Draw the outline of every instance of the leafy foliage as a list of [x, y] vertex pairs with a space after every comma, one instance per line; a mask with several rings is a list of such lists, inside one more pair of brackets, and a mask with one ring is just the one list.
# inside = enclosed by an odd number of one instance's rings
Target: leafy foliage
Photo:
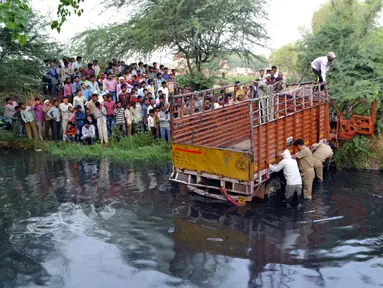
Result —
[[[383, 95], [383, 40], [383, 28], [374, 27], [382, 7], [383, 0], [369, 0], [365, 1], [351, 0], [332, 0], [321, 7], [319, 11], [314, 14], [313, 21], [312, 33], [306, 33], [300, 46], [300, 52], [298, 58], [298, 69], [306, 80], [313, 80], [314, 76], [311, 70], [310, 64], [312, 60], [321, 55], [326, 55], [329, 51], [333, 51], [337, 54], [337, 58], [330, 70], [327, 77], [329, 85], [329, 94], [336, 102], [338, 106], [347, 109], [350, 104], [353, 108], [353, 113], [363, 115], [370, 114], [370, 103], [375, 100], [377, 104], [376, 119], [376, 125], [378, 132], [383, 126], [383, 113], [381, 104]], [[341, 144], [335, 157], [338, 167], [353, 167], [358, 169], [369, 168], [372, 162], [381, 161], [377, 156], [383, 145], [376, 145], [377, 140], [360, 136]], [[358, 100], [367, 100], [367, 103], [355, 102]]]
[[[145, 0], [134, 3], [136, 12], [128, 22], [119, 25], [90, 31], [79, 36], [80, 40], [75, 44], [79, 51], [87, 52], [88, 47], [96, 48], [95, 54], [121, 58], [128, 53], [134, 52], [144, 55], [160, 50], [168, 49], [174, 54], [185, 60], [190, 74], [194, 74], [194, 67], [200, 74], [203, 64], [212, 61], [212, 59], [235, 53], [248, 58], [254, 56], [251, 51], [255, 46], [262, 45], [267, 37], [262, 21], [266, 16], [263, 6], [263, 2], [259, 0]], [[132, 5], [132, 1], [116, 0], [110, 4], [119, 7], [124, 7], [128, 5]]]
[[43, 60], [47, 58], [51, 59], [58, 56], [60, 52], [55, 43], [50, 43], [48, 36], [42, 31], [46, 30], [48, 23], [41, 20], [41, 17], [36, 16], [31, 12], [25, 32], [28, 39], [27, 43], [21, 46], [13, 40], [13, 31], [6, 27], [0, 28], [0, 41], [1, 45], [0, 58], [0, 68], [2, 72], [2, 81], [0, 81], [0, 90], [6, 95], [13, 95], [20, 99], [24, 99], [27, 94], [32, 91], [38, 91], [41, 87], [41, 75], [44, 64]]
[[277, 66], [279, 71], [281, 71], [291, 78], [298, 78], [298, 71], [297, 67], [299, 48], [299, 42], [293, 42], [295, 43], [290, 43], [272, 52], [270, 56], [270, 64]]
[[312, 60], [321, 55], [326, 55], [328, 51], [336, 51], [337, 58], [328, 74], [329, 89], [329, 93], [336, 101], [340, 107], [345, 102], [364, 99], [371, 103], [372, 101], [377, 100], [379, 108], [381, 99], [383, 95], [383, 81], [382, 56], [383, 42], [380, 37], [382, 28], [374, 28], [375, 21], [382, 6], [382, 0], [374, 0], [361, 2], [357, 0], [333, 0], [321, 8], [321, 10], [314, 15], [313, 26], [314, 34], [308, 33], [305, 35], [300, 47], [300, 52], [298, 58], [298, 68], [300, 72], [306, 80], [314, 80], [314, 75], [311, 71], [310, 64]]
[[335, 153], [334, 160], [338, 168], [346, 167], [347, 168], [365, 169], [369, 167], [371, 159], [376, 158], [372, 148], [373, 148], [371, 142], [367, 137], [357, 136], [351, 140], [343, 143], [342, 147]]
[[79, 16], [80, 16], [84, 13], [84, 9], [81, 8], [80, 5], [85, 0], [60, 0], [60, 4], [58, 6], [57, 13], [58, 19], [51, 22], [51, 30], [55, 29], [60, 33], [62, 25], [67, 19], [69, 17], [73, 14]]
[[30, 15], [30, 8], [25, 0], [6, 0], [0, 2], [0, 23], [3, 23], [5, 28], [11, 31], [12, 39], [17, 41], [21, 46], [25, 44], [27, 40], [26, 32], [28, 24], [28, 19]]
[[[29, 5], [29, 0], [4, 0], [0, 2], [0, 23], [4, 24], [5, 28], [9, 29], [12, 33], [12, 39], [18, 42], [21, 47], [27, 43], [27, 37], [29, 18], [33, 13]], [[76, 15], [81, 16], [85, 11], [79, 6], [85, 0], [60, 0], [57, 10], [57, 14], [58, 18], [51, 23], [51, 29], [56, 29], [59, 33], [61, 30], [62, 25], [72, 13]]]

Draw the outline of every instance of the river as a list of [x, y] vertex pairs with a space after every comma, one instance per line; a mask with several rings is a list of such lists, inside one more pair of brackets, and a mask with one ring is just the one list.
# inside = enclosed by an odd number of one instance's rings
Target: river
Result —
[[[383, 176], [380, 172], [326, 171], [324, 185], [314, 185], [314, 201], [305, 204], [301, 211], [279, 207], [262, 202], [254, 202], [240, 209], [191, 195], [168, 181], [171, 164], [154, 164], [147, 162], [116, 163], [106, 159], [77, 161], [53, 158], [40, 152], [0, 151], [1, 164], [0, 169], [0, 287], [101, 287], [286, 287], [374, 287], [383, 285], [383, 261], [381, 257], [383, 248], [383, 185]], [[311, 221], [336, 216], [344, 216], [338, 220], [316, 223]]]

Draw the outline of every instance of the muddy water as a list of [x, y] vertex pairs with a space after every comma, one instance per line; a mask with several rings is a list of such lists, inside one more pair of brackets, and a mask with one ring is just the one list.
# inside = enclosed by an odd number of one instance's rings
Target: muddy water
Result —
[[[76, 161], [52, 158], [41, 153], [0, 152], [0, 287], [211, 287], [374, 287], [383, 285], [383, 261], [381, 257], [383, 249], [383, 199], [382, 174], [373, 172], [333, 171], [326, 175], [324, 185], [315, 185], [313, 202], [305, 204], [303, 211], [291, 210], [257, 202], [240, 209], [187, 194], [177, 186], [168, 182], [170, 164], [154, 165], [147, 162], [135, 162], [123, 165], [105, 160]], [[316, 223], [311, 221], [336, 216], [344, 216], [338, 220]]]

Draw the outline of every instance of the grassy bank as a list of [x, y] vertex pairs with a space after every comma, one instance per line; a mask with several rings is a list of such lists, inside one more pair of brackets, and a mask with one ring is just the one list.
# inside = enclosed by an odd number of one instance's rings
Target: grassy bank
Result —
[[156, 141], [149, 135], [144, 133], [127, 138], [123, 138], [119, 140], [112, 137], [111, 141], [107, 146], [103, 146], [97, 143], [92, 145], [85, 145], [73, 143], [61, 142], [57, 143], [45, 141], [30, 141], [29, 139], [23, 138], [22, 139], [15, 137], [12, 133], [1, 131], [0, 134], [0, 148], [5, 149], [21, 149], [36, 150], [50, 154], [54, 156], [74, 159], [87, 158], [107, 158], [115, 160], [134, 160], [138, 159], [156, 161], [170, 161], [171, 159], [170, 146], [162, 141]]
[[360, 170], [379, 170], [383, 169], [383, 140], [380, 135], [372, 138], [361, 136], [357, 136], [349, 141], [341, 143], [340, 147], [337, 150], [333, 158], [338, 168], [338, 169], [347, 168], [354, 168]]

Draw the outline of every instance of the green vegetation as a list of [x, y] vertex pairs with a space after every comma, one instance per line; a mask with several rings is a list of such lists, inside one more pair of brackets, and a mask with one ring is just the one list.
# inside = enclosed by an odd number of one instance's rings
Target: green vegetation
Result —
[[[0, 2], [0, 24], [4, 24], [5, 28], [11, 31], [12, 37], [21, 47], [31, 40], [28, 36], [30, 20], [30, 17], [34, 14], [30, 6], [29, 0], [4, 0]], [[51, 28], [60, 32], [62, 24], [66, 21], [68, 16], [72, 14], [81, 16], [84, 11], [79, 5], [85, 0], [60, 0], [57, 10], [57, 20], [54, 20], [51, 24]]]
[[294, 81], [291, 79], [298, 80], [300, 79], [298, 68], [297, 66], [298, 62], [298, 53], [300, 48], [297, 43], [290, 43], [272, 52], [270, 56], [270, 64], [277, 66], [279, 70], [283, 72], [285, 76], [289, 78], [289, 82]]
[[156, 141], [148, 133], [142, 133], [131, 137], [118, 139], [112, 137], [111, 142], [106, 147], [99, 144], [89, 145], [85, 145], [73, 143], [63, 142], [58, 143], [50, 142], [31, 141], [26, 138], [16, 138], [12, 133], [6, 132], [2, 132], [0, 135], [0, 148], [39, 150], [54, 156], [76, 159], [87, 158], [107, 158], [119, 161], [136, 160], [167, 161], [171, 160], [170, 146], [160, 140]]
[[[155, 1], [151, 0], [135, 1], [134, 9], [130, 20], [118, 25], [87, 31], [75, 37], [77, 50], [86, 58], [95, 58], [94, 55], [103, 55], [107, 59], [118, 58], [129, 53], [137, 53], [141, 55], [149, 55], [156, 51], [170, 49], [171, 53], [184, 61], [188, 71], [192, 75], [196, 73], [201, 75], [205, 65], [216, 59], [222, 59], [229, 55], [236, 54], [247, 59], [254, 58], [253, 51], [255, 47], [264, 45], [267, 38], [263, 23], [266, 18], [263, 1], [257, 0], [161, 0]], [[132, 0], [111, 0], [111, 6], [121, 8], [132, 7]]]
[[41, 79], [42, 72], [44, 68], [44, 59], [52, 59], [60, 55], [60, 51], [57, 44], [50, 42], [47, 32], [48, 22], [46, 22], [40, 17], [31, 12], [27, 21], [27, 25], [25, 32], [28, 39], [27, 43], [21, 46], [13, 40], [13, 30], [0, 25], [0, 69], [2, 72], [2, 81], [0, 81], [0, 99], [1, 107], [3, 107], [5, 97], [10, 96], [23, 101], [32, 94], [34, 95], [42, 90]]
[[[337, 54], [337, 58], [330, 70], [327, 79], [329, 86], [329, 94], [336, 102], [339, 108], [347, 109], [352, 105], [353, 113], [361, 115], [369, 115], [372, 101], [376, 101], [377, 106], [376, 115], [376, 126], [378, 134], [382, 133], [383, 123], [383, 112], [381, 103], [383, 96], [383, 27], [376, 27], [377, 20], [383, 4], [382, 0], [361, 1], [357, 0], [334, 0], [326, 3], [314, 14], [310, 31], [303, 31], [301, 40], [283, 47], [272, 53], [271, 63], [280, 63], [279, 66], [299, 74], [304, 81], [313, 81], [315, 77], [311, 70], [310, 64], [316, 57], [326, 55], [329, 51], [333, 51]], [[346, 167], [365, 168], [371, 165], [383, 167], [383, 162], [377, 155], [381, 154], [380, 135], [374, 139], [362, 137], [357, 137], [347, 142], [341, 143], [335, 158], [338, 167]], [[361, 103], [356, 100], [367, 100], [367, 103]]]

